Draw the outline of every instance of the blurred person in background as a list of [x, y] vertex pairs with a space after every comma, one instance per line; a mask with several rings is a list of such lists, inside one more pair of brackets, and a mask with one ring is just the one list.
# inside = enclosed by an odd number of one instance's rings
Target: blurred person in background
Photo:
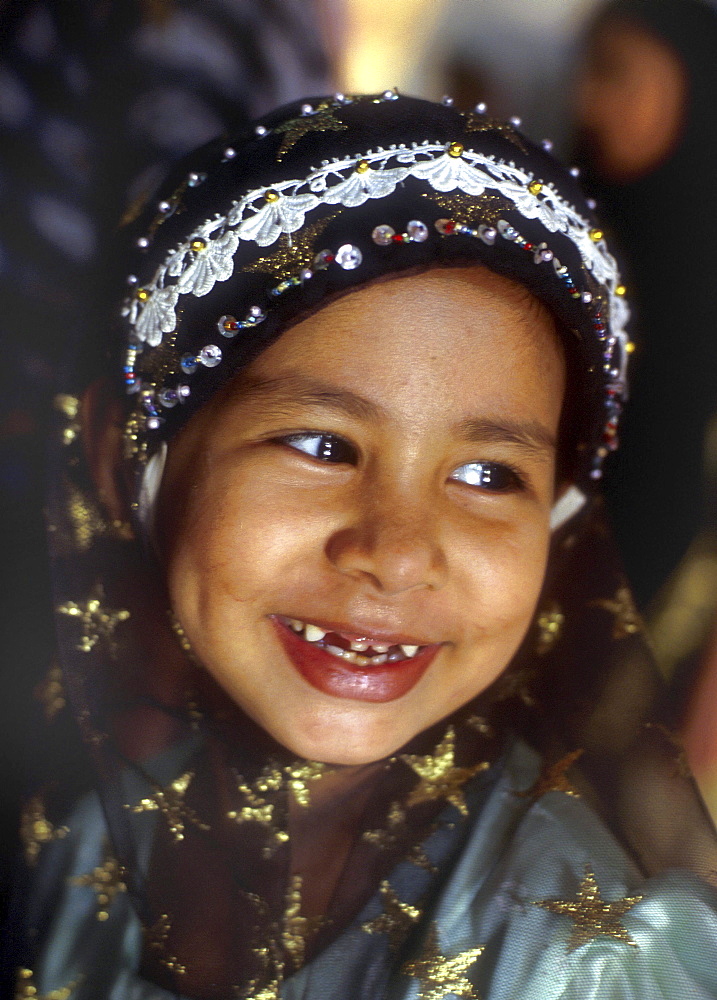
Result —
[[[14, 836], [17, 797], [22, 779], [16, 763], [18, 743], [34, 739], [26, 734], [28, 697], [49, 664], [53, 642], [41, 510], [45, 428], [58, 372], [65, 367], [112, 270], [108, 247], [122, 215], [149, 194], [176, 158], [223, 131], [237, 131], [260, 112], [303, 93], [322, 92], [331, 84], [314, 5], [306, 0], [85, 0], [10, 0], [0, 5], [0, 339], [3, 361], [0, 401], [0, 535], [3, 557], [0, 629], [5, 697], [0, 756], [4, 777], [0, 837], [3, 845]], [[56, 404], [71, 411], [72, 398], [62, 396]], [[41, 690], [57, 692], [57, 677]], [[0, 892], [7, 875], [0, 869]]]
[[591, 26], [577, 88], [577, 118], [585, 181], [596, 197], [606, 226], [622, 253], [630, 293], [638, 311], [633, 386], [621, 436], [621, 449], [606, 477], [606, 493], [629, 576], [639, 602], [647, 611], [656, 654], [664, 672], [674, 678], [675, 696], [687, 705], [685, 728], [689, 757], [713, 812], [717, 816], [717, 728], [714, 723], [714, 690], [717, 685], [717, 657], [713, 651], [705, 658], [717, 606], [717, 304], [712, 234], [717, 220], [717, 188], [714, 163], [717, 135], [714, 104], [717, 93], [717, 9], [701, 0], [615, 0], [600, 9]]

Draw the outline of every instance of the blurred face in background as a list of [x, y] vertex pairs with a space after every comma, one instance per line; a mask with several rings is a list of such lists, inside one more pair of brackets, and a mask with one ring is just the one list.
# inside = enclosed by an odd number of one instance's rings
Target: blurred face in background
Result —
[[575, 102], [576, 123], [588, 148], [595, 171], [605, 180], [626, 183], [649, 174], [670, 156], [679, 142], [686, 115], [688, 88], [687, 72], [676, 52], [664, 41], [646, 29], [626, 19], [613, 19], [600, 25], [592, 35], [578, 77]]

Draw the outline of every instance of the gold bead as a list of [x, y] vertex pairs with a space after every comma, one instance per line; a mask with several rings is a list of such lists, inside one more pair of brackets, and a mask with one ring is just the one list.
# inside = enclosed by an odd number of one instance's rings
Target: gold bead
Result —
[[141, 301], [146, 301], [150, 298], [150, 294], [145, 288], [139, 288], [136, 293], [136, 297]]
[[203, 251], [206, 247], [206, 242], [200, 239], [196, 239], [191, 242], [190, 246], [193, 251]]
[[451, 142], [448, 148], [448, 155], [452, 157], [457, 158], [461, 157], [464, 151], [464, 145], [458, 142]]
[[543, 187], [542, 183], [538, 181], [532, 181], [528, 186], [529, 192], [534, 195], [538, 195], [542, 191]]
[[369, 170], [369, 163], [364, 158], [357, 163], [356, 168], [356, 173], [363, 174]]
[[604, 235], [603, 231], [599, 228], [591, 229], [589, 234], [592, 241], [596, 243], [603, 239]]
[[636, 346], [634, 342], [630, 341], [626, 345], [625, 349], [628, 354], [632, 354], [635, 350]]
[[625, 295], [627, 290], [624, 284], [619, 284], [615, 289], [615, 294], [621, 297]]
[[280, 196], [279, 196], [278, 192], [272, 189], [268, 189], [265, 193], [264, 197], [266, 202], [271, 203], [278, 201]]

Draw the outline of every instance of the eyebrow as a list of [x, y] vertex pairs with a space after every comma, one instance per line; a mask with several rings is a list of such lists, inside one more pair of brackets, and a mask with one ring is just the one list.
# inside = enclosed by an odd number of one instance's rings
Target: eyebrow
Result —
[[[263, 378], [254, 376], [238, 386], [242, 398], [259, 396], [272, 411], [281, 411], [284, 406], [300, 405], [328, 409], [374, 423], [379, 421], [387, 412], [384, 407], [359, 394], [325, 381], [308, 377], [296, 372], [280, 376]], [[534, 453], [553, 452], [557, 446], [556, 437], [537, 421], [516, 421], [476, 417], [471, 417], [458, 422], [451, 427], [451, 432], [457, 439], [477, 443], [509, 443]]]

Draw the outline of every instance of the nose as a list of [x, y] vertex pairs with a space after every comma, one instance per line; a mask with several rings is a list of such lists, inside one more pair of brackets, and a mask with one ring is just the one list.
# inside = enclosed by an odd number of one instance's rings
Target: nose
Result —
[[436, 515], [428, 506], [409, 502], [404, 498], [387, 497], [382, 500], [364, 505], [349, 524], [337, 529], [328, 540], [326, 551], [329, 560], [339, 572], [364, 582], [376, 591], [388, 596], [418, 589], [436, 590], [444, 585], [447, 571], [445, 553], [440, 542]]

